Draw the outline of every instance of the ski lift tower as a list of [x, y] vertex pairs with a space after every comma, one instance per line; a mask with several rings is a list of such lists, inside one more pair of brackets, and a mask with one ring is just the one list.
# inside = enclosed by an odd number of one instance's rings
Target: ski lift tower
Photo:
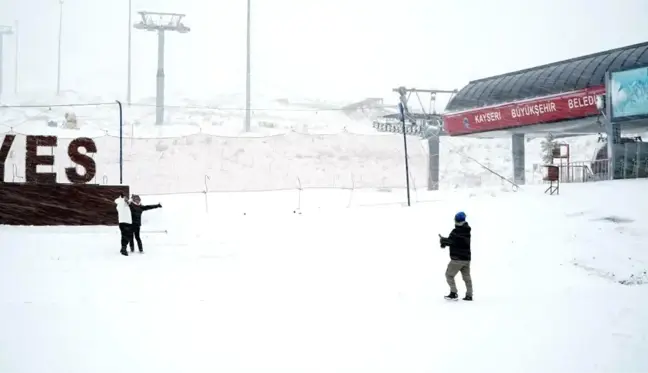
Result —
[[[427, 89], [408, 88], [401, 86], [391, 90], [399, 94], [400, 103], [403, 108], [402, 122], [404, 123], [409, 120], [413, 124], [417, 124], [423, 127], [424, 137], [427, 137], [429, 154], [428, 165], [428, 190], [438, 190], [440, 177], [440, 164], [439, 160], [440, 144], [439, 136], [443, 133], [443, 124], [435, 108], [437, 94], [449, 94], [451, 99], [459, 90], [449, 90]], [[422, 118], [410, 112], [408, 104], [410, 97], [412, 93], [416, 95], [419, 104], [423, 113]], [[430, 95], [428, 112], [426, 112], [420, 93], [426, 94]]]
[[164, 105], [165, 83], [164, 63], [165, 49], [165, 31], [173, 31], [181, 33], [188, 33], [191, 29], [182, 23], [182, 19], [186, 16], [183, 14], [140, 11], [141, 20], [133, 26], [135, 29], [148, 31], [157, 32], [158, 36], [158, 65], [156, 77], [156, 124], [162, 124], [164, 121]]
[[0, 98], [2, 94], [3, 82], [3, 47], [4, 37], [7, 35], [12, 35], [13, 33], [12, 27], [8, 26], [4, 26], [0, 25]]

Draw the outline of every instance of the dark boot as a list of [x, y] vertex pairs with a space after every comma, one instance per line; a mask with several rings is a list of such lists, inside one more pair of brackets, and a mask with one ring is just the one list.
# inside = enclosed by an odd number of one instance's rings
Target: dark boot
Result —
[[458, 298], [458, 294], [454, 292], [450, 292], [449, 295], [444, 296], [445, 299], [452, 300], [457, 300]]
[[465, 301], [473, 301], [473, 299], [472, 295], [467, 295], [462, 299]]
[[126, 256], [128, 256], [128, 253], [126, 249], [124, 248], [121, 248], [123, 249], [119, 252], [123, 255]]

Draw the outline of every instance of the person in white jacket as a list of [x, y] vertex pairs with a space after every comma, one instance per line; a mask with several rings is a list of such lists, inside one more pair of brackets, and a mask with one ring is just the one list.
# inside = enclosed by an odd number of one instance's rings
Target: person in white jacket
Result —
[[125, 256], [128, 256], [127, 246], [131, 240], [132, 232], [132, 220], [131, 211], [128, 202], [123, 194], [120, 194], [120, 197], [115, 200], [116, 208], [118, 215], [119, 226], [121, 234], [121, 249], [120, 253]]

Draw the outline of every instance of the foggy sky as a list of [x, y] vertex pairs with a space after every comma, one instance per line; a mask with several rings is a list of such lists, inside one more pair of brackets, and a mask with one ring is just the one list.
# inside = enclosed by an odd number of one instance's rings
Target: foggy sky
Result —
[[[514, 0], [399, 0], [253, 0], [253, 92], [271, 97], [316, 98], [328, 100], [349, 100], [373, 97], [396, 98], [390, 89], [400, 85], [447, 89], [460, 88], [470, 80], [648, 40], [648, 0], [548, 0], [537, 2]], [[133, 0], [133, 11], [143, 10], [187, 13], [186, 24], [193, 29], [190, 34], [167, 34], [167, 93], [171, 97], [203, 98], [221, 94], [242, 93], [245, 89], [245, 0]], [[82, 92], [88, 96], [124, 98], [126, 93], [128, 0], [66, 0], [64, 6], [62, 89]], [[20, 23], [20, 92], [54, 92], [56, 85], [56, 65], [59, 4], [57, 0], [0, 0], [0, 24]], [[155, 33], [133, 30], [133, 97], [137, 99], [155, 96], [156, 40]], [[13, 93], [14, 38], [8, 37], [4, 44], [4, 92]]]

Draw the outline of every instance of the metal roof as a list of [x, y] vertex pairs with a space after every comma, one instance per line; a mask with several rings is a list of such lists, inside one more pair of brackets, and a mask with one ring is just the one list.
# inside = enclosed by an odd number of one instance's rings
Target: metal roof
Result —
[[[411, 111], [408, 116], [409, 118], [417, 120], [427, 120], [442, 119], [442, 115], [438, 114], [413, 113]], [[400, 113], [396, 113], [392, 114], [389, 114], [382, 116], [382, 118], [389, 119], [401, 120], [401, 116]]]
[[509, 73], [472, 81], [458, 92], [446, 107], [446, 112], [450, 112], [469, 109], [561, 93], [597, 86], [605, 84], [605, 72], [648, 65], [648, 42], [637, 44], [579, 57]]

